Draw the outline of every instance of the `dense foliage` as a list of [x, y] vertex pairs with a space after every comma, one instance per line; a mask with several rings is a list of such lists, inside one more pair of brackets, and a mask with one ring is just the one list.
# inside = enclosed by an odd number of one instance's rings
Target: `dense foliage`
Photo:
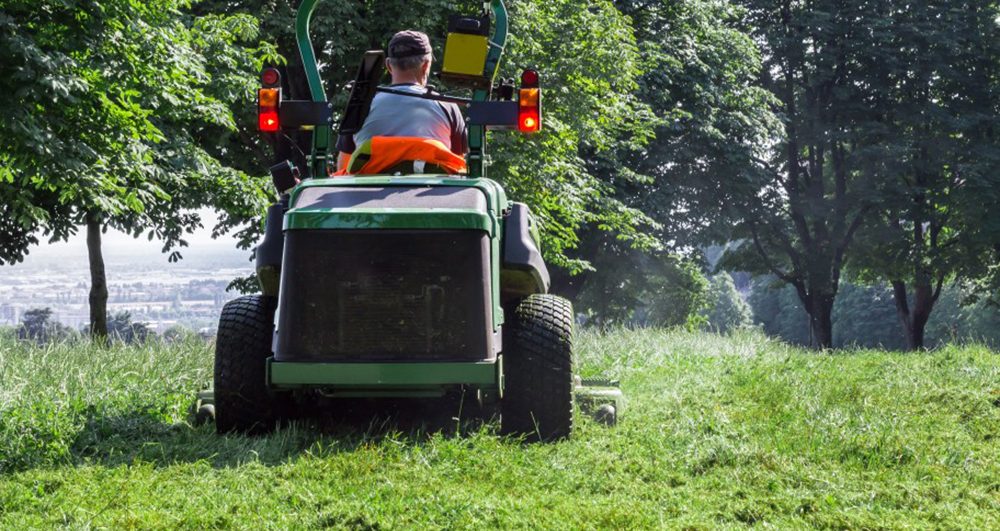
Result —
[[96, 336], [107, 335], [106, 308], [107, 293], [100, 234], [109, 227], [159, 240], [172, 261], [181, 258], [175, 247], [185, 246], [184, 234], [201, 227], [201, 219], [191, 210], [208, 205], [222, 211], [224, 229], [255, 215], [266, 204], [265, 183], [229, 166], [217, 140], [240, 129], [231, 108], [251, 101], [254, 73], [263, 58], [273, 57], [269, 46], [256, 48], [257, 20], [245, 15], [191, 16], [189, 0], [138, 2], [124, 0], [31, 2], [7, 0], [0, 3], [0, 89], [6, 96], [7, 119], [0, 121], [0, 215], [0, 264], [21, 260], [42, 234], [53, 240], [65, 239], [86, 225], [91, 275], [91, 329]]
[[[751, 38], [739, 27], [742, 11], [727, 3], [700, 0], [615, 2], [615, 6], [631, 20], [642, 61], [636, 97], [655, 117], [653, 137], [639, 146], [628, 137], [618, 139], [616, 164], [599, 161], [590, 163], [622, 204], [645, 214], [649, 221], [643, 228], [653, 245], [632, 246], [633, 238], [622, 237], [619, 228], [590, 223], [579, 233], [580, 242], [572, 255], [590, 262], [594, 270], [570, 277], [557, 270], [554, 275], [555, 289], [608, 320], [620, 320], [629, 313], [631, 322], [651, 324], [689, 324], [698, 319], [707, 283], [693, 266], [692, 244], [718, 239], [725, 231], [716, 223], [726, 205], [710, 193], [694, 193], [728, 179], [747, 180], [758, 171], [753, 161], [765, 154], [769, 138], [777, 133], [780, 126], [770, 108], [773, 98], [755, 83], [760, 67], [761, 57]], [[623, 96], [618, 90], [604, 95], [612, 101]]]
[[581, 288], [574, 298], [578, 312], [586, 315], [588, 323], [605, 326], [611, 324], [627, 324], [643, 326], [680, 326], [693, 327], [701, 323], [700, 312], [708, 303], [708, 282], [694, 262], [672, 254], [643, 252], [608, 238], [602, 238], [603, 247], [592, 256], [595, 273], [586, 275]]
[[[832, 313], [834, 328], [833, 346], [837, 348], [851, 347], [880, 348], [892, 350], [906, 349], [908, 345], [906, 335], [900, 326], [892, 287], [887, 284], [861, 285], [844, 282]], [[975, 289], [957, 284], [949, 284], [944, 286], [934, 313], [927, 323], [925, 346], [937, 348], [954, 343], [978, 343], [1000, 349], [1000, 308], [986, 299], [973, 300]], [[808, 318], [793, 288], [781, 285], [774, 277], [761, 276], [754, 279], [748, 298], [754, 321], [765, 333], [792, 343], [803, 345], [810, 345]]]
[[721, 272], [712, 276], [705, 309], [702, 313], [707, 329], [720, 333], [728, 333], [751, 326], [752, 321], [752, 312], [750, 307], [737, 290], [732, 276], [727, 272]]
[[0, 61], [3, 65], [0, 88], [5, 95], [6, 118], [0, 122], [0, 190], [3, 212], [0, 238], [0, 264], [20, 260], [41, 233], [53, 239], [67, 238], [91, 215], [102, 223], [137, 235], [147, 232], [164, 243], [165, 251], [183, 244], [183, 232], [201, 226], [198, 216], [184, 211], [209, 204], [240, 215], [259, 207], [260, 188], [247, 175], [231, 169], [213, 153], [217, 137], [239, 128], [229, 107], [249, 103], [259, 50], [245, 48], [257, 36], [256, 21], [248, 16], [193, 17], [185, 13], [189, 1], [134, 2], [123, 0], [81, 1], [4, 1], [0, 5]]
[[924, 331], [947, 282], [982, 278], [996, 260], [996, 246], [1000, 241], [1000, 221], [995, 210], [1000, 203], [1000, 6], [994, 1], [970, 0], [945, 2], [888, 3], [874, 22], [878, 24], [869, 56], [872, 69], [865, 83], [871, 87], [870, 106], [880, 128], [868, 130], [865, 160], [880, 188], [871, 220], [862, 227], [860, 246], [851, 255], [849, 260], [861, 279], [890, 282], [909, 349], [924, 347]]
[[[570, 297], [592, 322], [695, 326], [726, 305], [736, 324], [744, 313], [724, 278], [707, 279], [718, 268], [769, 276], [791, 287], [796, 303], [809, 316], [804, 340], [820, 346], [844, 344], [855, 321], [839, 312], [891, 287], [894, 310], [910, 348], [920, 348], [933, 309], [954, 281], [962, 283], [962, 302], [990, 299], [1000, 282], [1000, 196], [1000, 27], [996, 0], [924, 1], [906, 5], [884, 0], [792, 2], [689, 0], [620, 1], [510, 0], [511, 29], [501, 76], [512, 77], [529, 65], [541, 70], [546, 109], [542, 133], [530, 137], [504, 132], [490, 133], [491, 173], [515, 199], [528, 202], [539, 218], [554, 291]], [[308, 97], [294, 36], [295, 0], [42, 0], [0, 0], [0, 88], [7, 96], [7, 118], [0, 122], [0, 264], [19, 261], [41, 238], [64, 239], [86, 226], [92, 274], [91, 317], [98, 336], [108, 327], [100, 233], [110, 227], [159, 240], [174, 261], [187, 233], [202, 225], [193, 209], [209, 205], [223, 212], [215, 233], [237, 229], [246, 248], [260, 235], [259, 217], [272, 194], [260, 173], [277, 159], [303, 163], [310, 133], [291, 133], [270, 144], [253, 131], [255, 73], [265, 64], [281, 68], [288, 97]], [[380, 47], [399, 29], [416, 28], [430, 34], [440, 64], [448, 13], [478, 11], [481, 1], [391, 0], [376, 2], [320, 2], [311, 28], [326, 89], [337, 117], [362, 52]], [[699, 248], [723, 243], [724, 255], [703, 265]], [[867, 341], [888, 342], [888, 332], [859, 316], [868, 325]], [[767, 329], [791, 338], [794, 319]], [[750, 298], [771, 306], [778, 300], [755, 289]], [[859, 313], [883, 316], [882, 298]], [[844, 283], [844, 275], [872, 290]]]

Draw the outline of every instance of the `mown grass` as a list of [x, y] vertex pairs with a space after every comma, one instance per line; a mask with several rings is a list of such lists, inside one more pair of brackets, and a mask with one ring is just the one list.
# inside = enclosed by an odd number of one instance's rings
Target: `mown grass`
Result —
[[620, 378], [629, 403], [621, 425], [609, 429], [584, 420], [569, 442], [527, 445], [495, 436], [489, 426], [459, 436], [446, 431], [368, 429], [365, 425], [333, 431], [300, 423], [266, 438], [217, 437], [210, 426], [191, 427], [187, 411], [195, 391], [211, 379], [211, 351], [200, 344], [99, 349], [82, 344], [35, 348], [0, 339], [0, 528], [347, 528], [709, 528], [756, 526], [843, 528], [1000, 528], [1000, 357], [981, 347], [948, 348], [918, 355], [870, 351], [815, 353], [792, 348], [751, 333], [725, 337], [678, 331], [622, 330], [604, 334], [584, 333], [578, 338], [582, 373]]

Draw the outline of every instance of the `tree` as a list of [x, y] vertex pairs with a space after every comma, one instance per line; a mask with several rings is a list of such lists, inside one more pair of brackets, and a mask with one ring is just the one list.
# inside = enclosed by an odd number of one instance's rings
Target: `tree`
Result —
[[726, 195], [719, 195], [721, 186], [759, 178], [756, 161], [767, 153], [766, 148], [780, 132], [780, 123], [772, 110], [773, 96], [757, 85], [762, 57], [750, 36], [739, 27], [743, 11], [727, 3], [701, 0], [659, 1], [636, 0], [615, 3], [632, 19], [645, 63], [639, 91], [640, 100], [649, 106], [658, 120], [654, 139], [632, 151], [626, 162], [641, 179], [615, 181], [624, 202], [647, 213], [656, 224], [656, 241], [678, 248], [728, 241]]
[[[615, 237], [589, 222], [578, 234], [581, 242], [571, 255], [591, 262], [597, 270], [571, 276], [562, 271], [553, 271], [553, 289], [576, 300], [590, 284], [612, 286], [630, 271], [647, 271], [645, 264], [659, 262], [658, 256], [695, 256], [695, 247], [722, 239], [719, 226], [709, 222], [718, 218], [720, 204], [707, 194], [688, 193], [729, 176], [743, 179], [780, 125], [768, 106], [772, 98], [766, 91], [755, 86], [761, 59], [751, 38], [738, 27], [741, 11], [726, 3], [701, 0], [659, 1], [615, 1], [616, 8], [631, 19], [642, 60], [637, 96], [655, 117], [655, 136], [639, 144], [627, 138], [615, 139], [616, 158], [610, 164], [588, 156], [594, 171], [624, 205], [644, 213], [649, 218], [643, 230], [652, 239], [630, 238], [626, 241], [643, 252], [618, 252], [615, 260], [596, 258], [612, 247], [607, 240]], [[656, 300], [668, 304], [680, 295], [675, 291]], [[692, 292], [682, 299], [701, 298], [703, 286]], [[695, 319], [699, 304], [678, 306], [692, 311]]]
[[1000, 202], [1000, 24], [1000, 6], [994, 0], [968, 0], [957, 2], [918, 2], [904, 5], [888, 3], [884, 11], [878, 45], [879, 52], [870, 58], [873, 82], [881, 89], [875, 103], [879, 128], [871, 139], [882, 147], [873, 153], [871, 165], [880, 169], [882, 185], [875, 218], [862, 229], [862, 242], [851, 261], [862, 280], [891, 282], [897, 313], [910, 349], [924, 348], [927, 322], [947, 282], [987, 276], [1000, 236], [1000, 222], [997, 215]]
[[867, 76], [867, 58], [873, 54], [871, 36], [880, 15], [878, 3], [828, 0], [804, 3], [785, 0], [778, 3], [746, 0], [747, 22], [764, 55], [760, 84], [778, 97], [776, 108], [785, 123], [785, 134], [772, 151], [754, 161], [754, 169], [696, 189], [696, 194], [725, 205], [716, 225], [732, 228], [726, 239], [744, 244], [722, 261], [726, 268], [771, 274], [793, 287], [809, 316], [813, 344], [825, 348], [833, 346], [832, 313], [846, 254], [869, 209], [875, 181], [856, 147], [866, 145], [864, 136], [873, 128], [870, 95], [878, 89], [857, 81]]
[[752, 322], [752, 312], [749, 306], [743, 299], [735, 286], [732, 276], [727, 272], [722, 271], [712, 276], [707, 299], [707, 305], [702, 313], [705, 318], [705, 324], [708, 329], [718, 333], [724, 334], [750, 326]]
[[694, 326], [700, 322], [699, 313], [706, 304], [708, 282], [696, 264], [679, 256], [661, 252], [655, 253], [634, 249], [627, 243], [606, 235], [602, 238], [583, 238], [586, 243], [601, 242], [601, 247], [588, 254], [595, 271], [584, 276], [581, 287], [575, 299], [576, 308], [587, 315], [592, 322], [599, 324], [624, 323], [643, 326]]
[[792, 344], [807, 345], [811, 344], [810, 324], [809, 319], [794, 288], [782, 282], [772, 275], [755, 276], [751, 284], [751, 291], [747, 301], [751, 307], [754, 323], [760, 326], [767, 335], [779, 338]]
[[[907, 347], [906, 339], [898, 324], [892, 286], [887, 283], [866, 285], [843, 282], [833, 313], [833, 320], [835, 324], [835, 347], [881, 348], [899, 350]], [[956, 342], [980, 342], [995, 348], [1000, 342], [1000, 309], [988, 299], [975, 296], [979, 287], [970, 283], [962, 284], [950, 283], [943, 288], [934, 312], [926, 326], [926, 346], [933, 348]], [[753, 279], [749, 301], [754, 313], [754, 319], [768, 335], [793, 343], [808, 344], [808, 323], [806, 314], [790, 286], [780, 287], [773, 277], [761, 276]]]
[[0, 222], [0, 264], [20, 260], [42, 233], [53, 240], [64, 239], [85, 225], [91, 268], [91, 328], [94, 336], [105, 336], [107, 289], [101, 249], [101, 233], [109, 227], [162, 240], [171, 261], [181, 258], [175, 247], [187, 245], [182, 236], [202, 225], [191, 209], [210, 204], [226, 211], [222, 231], [263, 207], [265, 183], [224, 165], [210, 148], [222, 133], [236, 129], [230, 105], [250, 102], [255, 55], [269, 56], [267, 47], [257, 50], [243, 46], [256, 34], [256, 21], [246, 16], [191, 17], [183, 11], [190, 2], [179, 0], [146, 3], [123, 0], [76, 2], [5, 0], [0, 3], [0, 59], [9, 75], [0, 76], [0, 88], [7, 96], [8, 117], [0, 123], [0, 162], [0, 196], [3, 200], [4, 221]]
[[21, 340], [32, 341], [39, 344], [47, 344], [71, 339], [75, 337], [74, 331], [69, 327], [52, 319], [52, 308], [37, 308], [27, 310], [22, 317], [21, 323], [16, 330], [16, 337]]

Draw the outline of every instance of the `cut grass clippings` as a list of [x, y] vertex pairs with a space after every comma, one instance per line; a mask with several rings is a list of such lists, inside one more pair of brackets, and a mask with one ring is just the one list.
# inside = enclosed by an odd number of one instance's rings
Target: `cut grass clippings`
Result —
[[629, 404], [620, 425], [610, 429], [583, 419], [571, 440], [552, 444], [524, 444], [496, 436], [490, 424], [456, 436], [452, 430], [394, 429], [385, 423], [330, 429], [314, 422], [298, 422], [267, 437], [217, 436], [211, 426], [192, 427], [187, 413], [196, 391], [211, 381], [211, 348], [197, 344], [99, 348], [84, 344], [36, 347], [0, 338], [0, 528], [337, 528], [346, 529], [443, 528], [714, 528], [768, 525], [784, 528], [1000, 528], [1000, 357], [983, 347], [953, 347], [917, 354], [865, 351], [818, 353], [791, 347], [750, 332], [727, 337], [679, 331], [621, 330], [602, 334], [584, 331], [577, 339], [582, 374], [619, 378]]

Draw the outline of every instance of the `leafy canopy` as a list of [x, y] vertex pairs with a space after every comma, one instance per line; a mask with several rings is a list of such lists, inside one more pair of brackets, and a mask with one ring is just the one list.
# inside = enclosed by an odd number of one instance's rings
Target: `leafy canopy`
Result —
[[211, 204], [239, 217], [260, 208], [265, 200], [263, 183], [225, 165], [225, 154], [212, 150], [219, 136], [238, 129], [231, 108], [252, 101], [253, 75], [263, 59], [275, 57], [271, 48], [249, 46], [257, 34], [257, 20], [245, 15], [191, 16], [191, 1], [171, 0], [146, 3], [123, 0], [36, 1], [4, 0], [0, 2], [0, 61], [4, 66], [0, 89], [6, 96], [7, 118], [0, 123], [0, 263], [20, 261], [41, 232], [54, 240], [67, 238], [89, 213], [108, 225], [136, 235], [146, 231], [163, 242], [165, 251], [184, 244], [183, 234], [200, 226], [199, 217], [184, 210]]

